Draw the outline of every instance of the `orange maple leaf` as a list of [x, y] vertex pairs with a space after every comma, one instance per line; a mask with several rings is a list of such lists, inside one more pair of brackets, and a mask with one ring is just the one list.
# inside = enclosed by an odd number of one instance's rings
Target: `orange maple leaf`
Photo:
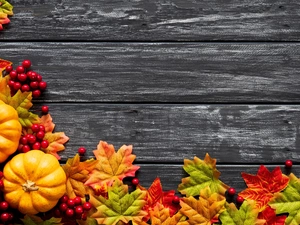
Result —
[[246, 199], [256, 200], [256, 206], [262, 211], [264, 210], [268, 203], [274, 195], [276, 193], [281, 191], [287, 187], [289, 179], [286, 175], [282, 174], [280, 167], [276, 167], [271, 173], [264, 165], [261, 165], [256, 175], [246, 174], [248, 173], [242, 173], [242, 176], [246, 183], [248, 188], [238, 194]]
[[97, 184], [101, 185], [105, 182], [109, 186], [117, 179], [122, 180], [126, 177], [131, 177], [135, 176], [135, 172], [141, 167], [132, 165], [133, 161], [135, 160], [136, 156], [132, 154], [132, 147], [130, 144], [129, 146], [123, 145], [116, 153], [113, 145], [110, 145], [106, 142], [100, 141], [97, 147], [97, 150], [94, 150], [93, 152], [98, 162], [94, 169], [91, 173], [90, 178], [86, 181], [85, 185], [88, 185], [92, 187]]
[[151, 225], [175, 225], [179, 224], [180, 221], [183, 221], [187, 218], [180, 212], [179, 212], [172, 216], [171, 217], [169, 208], [164, 208], [166, 207], [159, 203], [157, 203], [155, 207], [151, 210], [150, 211]]

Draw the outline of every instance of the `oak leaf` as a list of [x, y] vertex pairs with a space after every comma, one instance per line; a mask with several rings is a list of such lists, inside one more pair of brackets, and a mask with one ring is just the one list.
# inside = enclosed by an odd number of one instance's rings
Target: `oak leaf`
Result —
[[93, 169], [97, 162], [97, 161], [93, 159], [87, 160], [83, 162], [80, 162], [80, 158], [79, 154], [76, 154], [75, 157], [71, 158], [68, 159], [65, 165], [62, 165], [67, 177], [66, 186], [67, 188], [66, 192], [69, 198], [74, 198], [77, 196], [82, 197], [82, 198], [89, 192], [84, 184], [87, 180], [89, 178], [89, 174]]
[[[2, 59], [0, 59], [0, 75], [1, 77], [1, 73], [7, 68], [5, 67], [12, 65], [12, 62]], [[1, 19], [1, 15], [0, 17]], [[0, 23], [1, 25], [1, 21]], [[1, 0], [0, 1], [1, 3]]]
[[243, 177], [248, 188], [238, 194], [245, 199], [250, 199], [256, 201], [256, 206], [262, 211], [266, 207], [268, 203], [275, 193], [282, 191], [288, 185], [289, 179], [286, 175], [282, 174], [280, 167], [276, 167], [271, 173], [265, 166], [261, 165], [256, 175], [246, 174], [248, 173], [242, 173], [242, 177]]
[[207, 153], [203, 161], [197, 157], [194, 157], [194, 160], [185, 159], [183, 168], [190, 176], [182, 179], [182, 183], [178, 187], [178, 191], [187, 196], [187, 197], [191, 196], [195, 196], [199, 195], [201, 189], [203, 189], [209, 185], [211, 191], [218, 193], [225, 196], [225, 192], [230, 187], [219, 180], [220, 172], [216, 168], [216, 159], [211, 158]]
[[239, 209], [237, 209], [234, 203], [226, 203], [225, 206], [226, 210], [220, 214], [219, 219], [221, 220], [222, 224], [229, 225], [242, 225], [240, 224], [247, 225], [264, 225], [266, 221], [264, 219], [260, 219], [258, 218], [259, 210], [255, 205], [255, 201], [251, 200], [245, 200], [242, 204]]
[[123, 184], [124, 183], [117, 178], [112, 185], [108, 187], [108, 197], [107, 199], [102, 196], [94, 196], [90, 200], [91, 204], [98, 210], [90, 217], [97, 219], [98, 224], [116, 225], [119, 221], [126, 224], [131, 221], [133, 225], [138, 225], [143, 224], [143, 217], [147, 215], [147, 212], [142, 210], [142, 209], [146, 203], [145, 199], [146, 191], [138, 189], [128, 194], [128, 186]]
[[284, 225], [287, 217], [287, 215], [276, 215], [275, 210], [269, 206], [267, 207], [266, 207], [264, 211], [260, 212], [258, 216], [259, 219], [265, 219], [266, 221], [267, 222], [263, 225]]
[[150, 211], [151, 225], [176, 225], [181, 221], [183, 221], [187, 218], [180, 212], [179, 212], [172, 216], [171, 214], [170, 216], [170, 209], [159, 203], [157, 203]]
[[278, 192], [274, 194], [274, 196], [269, 203], [269, 204], [272, 208], [276, 209], [276, 214], [279, 214], [288, 213], [288, 217], [286, 219], [285, 224], [288, 225], [296, 225], [300, 224], [300, 182], [298, 178], [292, 173], [288, 176], [290, 180], [288, 186], [285, 188], [283, 192]]
[[132, 147], [130, 144], [129, 146], [123, 145], [116, 153], [113, 145], [110, 145], [106, 142], [100, 141], [97, 147], [97, 150], [94, 150], [93, 152], [98, 162], [91, 174], [90, 177], [85, 184], [91, 186], [92, 186], [97, 184], [101, 186], [105, 182], [109, 186], [117, 179], [121, 180], [126, 177], [134, 177], [136, 171], [141, 167], [132, 165], [133, 161], [135, 160], [136, 156], [132, 154]]
[[195, 199], [193, 196], [182, 198], [180, 202], [181, 207], [180, 212], [188, 218], [188, 220], [179, 223], [179, 225], [207, 225], [212, 224], [212, 220], [215, 220], [216, 217], [225, 210], [224, 205], [226, 201], [226, 198], [218, 193], [213, 193], [208, 186], [200, 191], [199, 199]]

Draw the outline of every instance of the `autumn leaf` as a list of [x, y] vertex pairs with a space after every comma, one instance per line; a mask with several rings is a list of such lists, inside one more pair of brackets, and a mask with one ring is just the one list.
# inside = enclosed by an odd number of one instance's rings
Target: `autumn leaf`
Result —
[[220, 172], [216, 168], [216, 159], [211, 158], [207, 153], [204, 160], [199, 159], [198, 157], [194, 157], [194, 160], [185, 159], [183, 168], [190, 176], [182, 179], [182, 183], [178, 187], [178, 191], [187, 196], [187, 197], [191, 196], [195, 196], [199, 195], [201, 189], [203, 189], [208, 186], [209, 186], [212, 192], [215, 192], [225, 196], [225, 192], [230, 187], [219, 180]]
[[121, 180], [126, 177], [131, 177], [135, 176], [135, 172], [141, 167], [133, 165], [132, 164], [136, 156], [132, 154], [132, 147], [130, 144], [129, 146], [123, 145], [116, 153], [113, 146], [105, 142], [101, 141], [100, 142], [97, 147], [97, 150], [94, 150], [93, 152], [98, 162], [91, 174], [89, 180], [84, 184], [91, 186], [97, 184], [101, 186], [105, 181], [108, 186], [112, 184], [114, 180], [119, 179]]
[[0, 13], [4, 13], [10, 16], [14, 15], [13, 14], [13, 7], [8, 1], [4, 0], [0, 0]]
[[180, 212], [179, 212], [172, 216], [171, 217], [170, 212], [169, 208], [168, 208], [163, 205], [159, 203], [157, 203], [150, 211], [151, 225], [176, 225], [181, 221], [183, 221], [187, 218]]
[[40, 218], [41, 217], [30, 215], [31, 216], [25, 215], [24, 219], [21, 219], [24, 225], [59, 225], [63, 224], [61, 222], [61, 218], [55, 218], [53, 217], [45, 221]]
[[83, 162], [80, 162], [80, 158], [79, 154], [76, 154], [75, 157], [71, 158], [68, 159], [65, 165], [62, 165], [67, 177], [66, 185], [67, 189], [66, 192], [69, 198], [74, 198], [77, 196], [79, 196], [83, 198], [88, 192], [87, 188], [84, 184], [87, 180], [89, 176], [89, 174], [93, 169], [97, 162], [97, 161], [93, 159], [87, 160]]
[[9, 77], [8, 76], [2, 77], [0, 74], [0, 101], [1, 99], [4, 103], [9, 104], [9, 102], [11, 98], [11, 91], [8, 85], [8, 81]]
[[259, 210], [255, 205], [255, 201], [251, 200], [245, 200], [238, 210], [234, 203], [226, 203], [225, 206], [226, 210], [220, 214], [219, 218], [224, 225], [242, 225], [240, 224], [247, 225], [264, 225], [266, 221], [263, 219], [258, 219]]
[[274, 194], [274, 196], [269, 203], [269, 204], [272, 208], [276, 209], [276, 214], [279, 214], [288, 213], [288, 217], [286, 219], [285, 224], [288, 225], [299, 225], [300, 223], [300, 182], [298, 178], [292, 173], [288, 176], [290, 180], [288, 186], [285, 188], [283, 192], [278, 192]]
[[287, 217], [287, 215], [279, 215], [277, 216], [274, 209], [273, 209], [269, 206], [267, 207], [266, 207], [264, 211], [260, 212], [258, 216], [259, 219], [265, 219], [266, 221], [267, 222], [263, 225], [284, 225]]
[[[8, 65], [9, 66], [12, 65], [12, 62], [2, 59], [0, 59], [0, 77], [3, 70], [4, 71]], [[1, 19], [1, 15], [0, 17]], [[1, 3], [1, 0], [0, 1]]]
[[181, 207], [180, 212], [188, 218], [188, 220], [179, 223], [179, 225], [205, 225], [212, 224], [211, 221], [213, 219], [225, 210], [224, 205], [226, 201], [226, 198], [218, 193], [212, 192], [208, 186], [201, 190], [200, 193], [199, 199], [195, 199], [193, 196], [182, 198], [180, 202]]
[[256, 175], [246, 174], [248, 173], [242, 173], [242, 177], [243, 177], [246, 183], [248, 188], [238, 194], [245, 199], [250, 199], [256, 201], [256, 205], [262, 212], [267, 205], [270, 200], [274, 195], [276, 193], [281, 191], [288, 185], [289, 179], [286, 175], [282, 174], [280, 167], [276, 167], [271, 173], [265, 166], [261, 165]]
[[126, 224], [131, 221], [133, 225], [139, 225], [143, 223], [143, 217], [147, 215], [147, 212], [142, 210], [142, 209], [146, 203], [145, 198], [147, 192], [137, 189], [129, 194], [128, 191], [128, 186], [123, 184], [118, 178], [112, 185], [108, 187], [108, 200], [102, 196], [94, 196], [89, 200], [92, 204], [98, 211], [91, 215], [91, 217], [97, 220], [98, 224], [115, 225], [120, 221]]
[[88, 217], [86, 220], [76, 220], [77, 224], [80, 225], [98, 225], [97, 220], [93, 218]]
[[46, 153], [48, 153], [53, 155], [58, 159], [60, 159], [60, 156], [56, 153], [65, 149], [64, 143], [65, 144], [69, 139], [70, 138], [66, 136], [64, 132], [57, 132], [53, 133], [55, 125], [52, 121], [52, 118], [50, 114], [48, 114], [46, 115], [41, 117], [40, 122], [40, 124], [45, 126], [45, 135], [43, 139], [48, 141], [49, 142], [49, 146], [45, 149], [41, 149]]

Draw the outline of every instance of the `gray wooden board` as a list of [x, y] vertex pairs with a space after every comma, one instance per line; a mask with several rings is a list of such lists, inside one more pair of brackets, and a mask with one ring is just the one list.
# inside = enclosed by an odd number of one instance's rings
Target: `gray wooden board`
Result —
[[[171, 190], [177, 190], [178, 186], [181, 182], [182, 178], [189, 176], [183, 169], [183, 165], [168, 165], [146, 164], [135, 164], [141, 167], [136, 173], [141, 185], [148, 188], [151, 185], [155, 178], [159, 177], [161, 181], [164, 191]], [[242, 171], [243, 172], [251, 174], [256, 175], [260, 166], [261, 165], [218, 165], [217, 161], [216, 167], [221, 173], [219, 179], [223, 182], [229, 186], [236, 188], [237, 192], [239, 192], [243, 190], [247, 187], [241, 175]], [[300, 170], [299, 166], [293, 166], [291, 170], [287, 170], [282, 164], [280, 165], [265, 165], [270, 172], [276, 167], [279, 166], [284, 174], [288, 175], [291, 171], [293, 173], [298, 177], [300, 177]]]
[[24, 59], [31, 59], [33, 63], [33, 68], [42, 74], [48, 83], [48, 90], [43, 99], [48, 102], [155, 102], [193, 102], [197, 103], [206, 102], [232, 103], [237, 102], [243, 103], [264, 102], [299, 102], [300, 94], [300, 65], [299, 61], [300, 55], [300, 43], [294, 43], [169, 43], [68, 43], [47, 42], [43, 43], [35, 42], [31, 43], [1, 43], [1, 56], [18, 64]]
[[[88, 151], [87, 156], [92, 158], [92, 150], [95, 150], [100, 140], [106, 141], [114, 145], [116, 150], [124, 144], [132, 144], [138, 163], [149, 162], [156, 163], [182, 163], [184, 158], [192, 158], [196, 156], [202, 158], [208, 153], [222, 163], [241, 163], [245, 164], [260, 163], [283, 163], [287, 158], [299, 162], [300, 134], [299, 128], [300, 120], [300, 105], [220, 105], [140, 104], [111, 104], [69, 103], [59, 104], [49, 103], [50, 112], [56, 125], [56, 131], [64, 131], [70, 139], [66, 146], [66, 150], [60, 154], [63, 160], [74, 155], [80, 146], [86, 147]], [[37, 104], [34, 109], [38, 109], [41, 105]]]
[[300, 18], [300, 2], [296, 0], [281, 0], [277, 1], [269, 0], [231, 0], [223, 1], [213, 0], [209, 1], [183, 0], [158, 0], [154, 1], [142, 0], [129, 1], [123, 0], [91, 0], [87, 1], [63, 0], [50, 1], [40, 0], [11, 0], [10, 2], [15, 6], [14, 10], [15, 14], [11, 19], [11, 23], [0, 36], [1, 40], [152, 40], [210, 40], [253, 40], [298, 41], [300, 36], [299, 22]]

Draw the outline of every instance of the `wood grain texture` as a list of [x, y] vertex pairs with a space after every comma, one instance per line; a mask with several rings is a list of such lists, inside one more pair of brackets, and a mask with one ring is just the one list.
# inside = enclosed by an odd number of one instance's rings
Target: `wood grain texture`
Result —
[[284, 163], [285, 159], [291, 159], [296, 162], [300, 160], [299, 150], [300, 146], [300, 133], [299, 129], [300, 119], [300, 105], [292, 105], [212, 105], [132, 104], [86, 104], [80, 103], [72, 104], [48, 104], [56, 126], [56, 131], [64, 131], [70, 139], [66, 146], [66, 150], [60, 154], [63, 160], [74, 155], [80, 146], [85, 146], [89, 152], [87, 156], [92, 158], [92, 150], [95, 150], [100, 140], [106, 141], [114, 145], [116, 150], [124, 144], [132, 144], [134, 152], [137, 156], [136, 163], [182, 163], [184, 158], [192, 158], [196, 156], [203, 158], [207, 152], [221, 163], [236, 164]]
[[270, 40], [277, 41], [299, 41], [300, 27], [299, 23], [300, 15], [300, 2], [296, 0], [280, 0], [275, 2], [271, 0], [235, 0], [221, 1], [215, 0], [207, 1], [185, 0], [158, 0], [154, 1], [142, 0], [129, 1], [123, 0], [90, 0], [85, 2], [73, 0], [56, 0], [52, 1], [38, 0], [11, 0], [10, 2], [15, 6], [14, 10], [15, 14], [11, 23], [0, 37], [3, 40], [146, 40], [150, 41], [157, 40], [194, 40], [198, 41], [209, 40], [237, 40], [266, 41]]
[[1, 43], [1, 56], [17, 64], [27, 58], [32, 60], [35, 69], [43, 75], [48, 84], [48, 90], [44, 98], [46, 102], [146, 102], [150, 103], [165, 102], [223, 103], [284, 102], [298, 102], [300, 98], [300, 79], [299, 72], [300, 44], [296, 43], [248, 43], [239, 44], [227, 43], [97, 43], [63, 43], [55, 42], [45, 43], [33, 42], [25, 43]]

